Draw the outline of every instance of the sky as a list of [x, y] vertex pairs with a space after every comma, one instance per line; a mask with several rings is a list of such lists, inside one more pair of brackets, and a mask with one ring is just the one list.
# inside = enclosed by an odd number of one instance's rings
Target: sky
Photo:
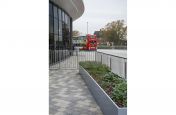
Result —
[[93, 35], [94, 31], [98, 31], [102, 28], [108, 23], [117, 20], [122, 20], [122, 18], [125, 22], [126, 24], [127, 20], [127, 0], [83, 0], [85, 8], [85, 10], [82, 16], [78, 19], [73, 22], [73, 30], [78, 30], [83, 35], [85, 35], [87, 32], [87, 21], [88, 23], [88, 33]]

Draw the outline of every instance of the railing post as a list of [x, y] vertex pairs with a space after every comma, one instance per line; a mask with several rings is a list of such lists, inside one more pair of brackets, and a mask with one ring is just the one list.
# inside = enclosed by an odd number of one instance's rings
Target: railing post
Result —
[[59, 68], [59, 63], [58, 65], [59, 59], [59, 50], [57, 50], [57, 68]]
[[76, 51], [77, 62], [77, 66], [79, 70], [79, 47]]
[[110, 71], [111, 69], [112, 71], [112, 66], [111, 68], [112, 62], [111, 61], [112, 61], [110, 56]]
[[50, 49], [49, 51], [49, 68], [50, 66]]
[[127, 77], [127, 63], [125, 61], [125, 80]]
[[52, 51], [52, 66], [54, 63], [54, 51]]
[[102, 63], [102, 53], [101, 55], [101, 65]]
[[96, 61], [96, 55], [97, 51], [95, 51], [95, 63]]

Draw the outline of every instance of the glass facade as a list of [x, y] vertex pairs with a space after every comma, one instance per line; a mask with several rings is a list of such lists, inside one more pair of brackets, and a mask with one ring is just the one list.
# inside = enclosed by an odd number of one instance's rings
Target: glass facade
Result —
[[49, 2], [49, 46], [50, 56], [53, 58], [50, 58], [50, 63], [53, 63], [53, 59], [55, 63], [63, 59], [64, 58], [66, 53], [65, 52], [66, 50], [70, 50], [72, 47], [71, 35], [72, 25], [72, 18], [62, 9], [58, 6], [51, 2]]
[[49, 5], [49, 49], [52, 50], [60, 50], [71, 49], [72, 46], [71, 41], [71, 34], [72, 22], [72, 18], [63, 10], [54, 4], [50, 2]]

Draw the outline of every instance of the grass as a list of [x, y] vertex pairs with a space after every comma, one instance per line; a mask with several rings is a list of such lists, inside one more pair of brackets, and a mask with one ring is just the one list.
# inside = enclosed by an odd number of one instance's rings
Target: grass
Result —
[[86, 62], [80, 62], [80, 65], [89, 72], [89, 73], [97, 82], [111, 98], [119, 107], [127, 107], [127, 85], [126, 80], [125, 80], [117, 75], [111, 72], [109, 68], [105, 65], [92, 61], [88, 61]]

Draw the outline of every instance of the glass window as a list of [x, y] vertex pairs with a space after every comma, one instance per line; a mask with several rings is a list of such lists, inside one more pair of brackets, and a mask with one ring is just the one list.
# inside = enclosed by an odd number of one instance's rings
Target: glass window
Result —
[[59, 21], [59, 35], [62, 36], [62, 23], [63, 22]]
[[93, 35], [91, 35], [90, 38], [95, 38], [95, 36]]
[[56, 44], [56, 49], [59, 50], [59, 41], [57, 39]]
[[63, 42], [61, 41], [59, 41], [59, 49], [63, 49]]
[[53, 18], [50, 16], [49, 17], [49, 33], [54, 33], [53, 27], [54, 28]]
[[58, 35], [54, 35], [54, 40], [55, 42], [58, 41]]
[[71, 32], [70, 34], [72, 24], [72, 20], [70, 16], [66, 14], [66, 13], [56, 6], [54, 4], [50, 3], [49, 4], [49, 48], [55, 50], [53, 49], [64, 48], [70, 48], [71, 46]]
[[54, 49], [54, 38], [53, 34], [49, 34], [49, 49], [52, 50]]
[[[70, 33], [70, 20], [68, 20], [68, 30]], [[70, 19], [70, 18], [69, 17], [69, 19]]]
[[61, 20], [61, 11], [58, 7], [58, 19]]
[[59, 41], [62, 41], [62, 36], [59, 36]]
[[57, 16], [58, 13], [57, 12], [57, 7], [56, 6], [52, 7], [54, 8], [54, 18], [58, 18], [58, 14]]
[[62, 12], [60, 8], [59, 13], [60, 16], [59, 19], [62, 20]]
[[49, 16], [53, 16], [53, 7], [51, 3], [49, 3]]
[[65, 18], [64, 14], [65, 14], [62, 10], [62, 20], [63, 22]]
[[70, 17], [68, 15], [67, 23], [68, 21], [68, 26], [70, 26]]
[[59, 28], [58, 30], [59, 25], [58, 24], [58, 20], [56, 19], [54, 19], [54, 34], [58, 34]]
[[54, 35], [54, 39], [55, 49], [57, 49], [58, 45], [57, 47], [58, 43], [57, 45], [58, 39], [58, 35]]
[[68, 17], [67, 19], [67, 14], [65, 14], [65, 20], [64, 21], [67, 25], [67, 21]]

